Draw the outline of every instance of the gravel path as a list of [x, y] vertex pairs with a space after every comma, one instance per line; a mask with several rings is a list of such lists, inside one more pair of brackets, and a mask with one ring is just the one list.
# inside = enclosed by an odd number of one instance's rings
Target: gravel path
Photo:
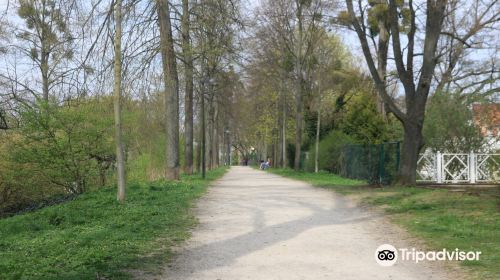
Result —
[[245, 167], [232, 167], [230, 171], [211, 188], [206, 196], [200, 200], [195, 210], [200, 222], [199, 226], [194, 230], [192, 238], [178, 251], [175, 258], [164, 270], [161, 276], [148, 279], [197, 280], [282, 279], [286, 280], [301, 279], [321, 280], [326, 279], [457, 279], [456, 275], [452, 276], [438, 262], [417, 264], [406, 262], [399, 262], [391, 267], [381, 267], [374, 260], [375, 249], [381, 244], [388, 243], [398, 247], [406, 247], [411, 248], [414, 241], [401, 230], [387, 222], [381, 215], [358, 207], [347, 199], [331, 191], [313, 187], [305, 183]]

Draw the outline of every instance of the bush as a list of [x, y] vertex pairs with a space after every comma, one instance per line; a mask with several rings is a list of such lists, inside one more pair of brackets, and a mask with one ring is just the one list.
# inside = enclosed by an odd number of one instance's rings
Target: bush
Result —
[[[320, 141], [319, 148], [319, 170], [325, 170], [330, 172], [339, 173], [339, 160], [341, 155], [342, 147], [345, 145], [355, 143], [354, 139], [350, 136], [342, 132], [337, 130], [333, 130], [322, 140]], [[306, 171], [314, 171], [315, 162], [315, 147], [316, 146], [312, 145], [306, 165]]]
[[22, 114], [22, 121], [21, 136], [13, 152], [12, 160], [21, 166], [27, 171], [37, 173], [39, 177], [43, 178], [55, 185], [62, 187], [66, 191], [72, 193], [81, 193], [92, 183], [99, 184], [93, 179], [107, 175], [102, 173], [111, 166], [107, 163], [114, 161], [113, 137], [112, 139], [113, 120], [111, 116], [103, 115], [98, 105], [91, 102], [71, 107], [66, 106], [62, 107], [51, 105], [42, 105], [40, 109], [26, 109]]
[[458, 94], [450, 93], [437, 93], [431, 97], [426, 110], [426, 119], [424, 123], [423, 133], [425, 140], [426, 147], [435, 151], [452, 152], [468, 152], [472, 150], [479, 151], [486, 148], [485, 141], [478, 126], [474, 122], [473, 114], [470, 107], [474, 100], [470, 100]]
[[362, 93], [355, 96], [345, 107], [342, 118], [338, 120], [338, 129], [342, 130], [345, 134], [349, 135], [359, 143], [366, 144], [377, 144], [389, 141], [393, 141], [399, 139], [403, 136], [402, 131], [402, 127], [399, 122], [389, 115], [386, 121], [377, 110], [376, 105], [376, 97], [372, 94], [366, 93]]
[[57, 194], [75, 194], [82, 193], [91, 186], [106, 185], [106, 178], [111, 174], [114, 160], [113, 129], [112, 111], [106, 102], [99, 102], [95, 100], [87, 100], [71, 106], [67, 104], [62, 105], [51, 105], [45, 104], [32, 108], [23, 108], [19, 115], [20, 128], [9, 130], [1, 135], [0, 156], [2, 160], [0, 166], [0, 209], [24, 207], [38, 200], [47, 198]]

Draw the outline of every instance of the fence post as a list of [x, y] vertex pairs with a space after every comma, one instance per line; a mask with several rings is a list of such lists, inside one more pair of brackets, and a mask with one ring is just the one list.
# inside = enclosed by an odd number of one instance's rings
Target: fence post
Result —
[[470, 183], [475, 184], [476, 182], [476, 156], [474, 152], [472, 150], [469, 155], [469, 177]]
[[437, 151], [436, 156], [436, 167], [435, 165], [436, 171], [436, 179], [439, 184], [443, 183], [442, 164], [442, 155], [440, 151]]

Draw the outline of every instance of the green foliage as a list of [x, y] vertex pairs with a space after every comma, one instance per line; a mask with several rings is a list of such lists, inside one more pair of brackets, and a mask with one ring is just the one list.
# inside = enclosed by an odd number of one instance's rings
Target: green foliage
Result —
[[[368, 10], [368, 16], [367, 20], [368, 26], [372, 35], [377, 36], [380, 30], [379, 22], [383, 24], [385, 29], [389, 30], [391, 25], [389, 15], [389, 6], [386, 1], [380, 0], [370, 0], [369, 3], [370, 7]], [[399, 24], [399, 28], [402, 32], [409, 28], [411, 12], [409, 8], [405, 7], [403, 0], [395, 1], [399, 19], [400, 18]]]
[[[73, 59], [73, 53], [71, 49], [65, 49], [67, 44], [72, 41], [72, 37], [66, 23], [66, 18], [61, 11], [58, 1], [20, 0], [19, 3], [18, 14], [25, 22], [28, 29], [34, 31], [30, 33], [28, 31], [21, 33], [20, 38], [34, 44], [30, 51], [31, 58], [36, 61], [41, 61], [40, 52], [44, 52], [47, 55], [53, 52], [52, 57], [46, 57], [55, 61], [59, 60], [59, 56], [68, 59]], [[44, 49], [41, 48], [44, 44]]]
[[97, 182], [93, 178], [98, 178], [102, 167], [100, 159], [113, 159], [112, 138], [112, 118], [105, 113], [106, 109], [95, 102], [90, 101], [81, 103], [76, 107], [65, 106], [61, 107], [53, 105], [43, 104], [38, 108], [27, 108], [21, 112], [21, 125], [20, 135], [13, 144], [13, 148], [10, 152], [10, 158], [16, 168], [11, 172], [22, 172], [24, 177], [32, 179], [24, 183], [36, 184], [45, 183], [59, 186], [72, 193], [82, 193], [92, 181]]
[[349, 135], [361, 143], [370, 144], [380, 143], [381, 142], [390, 140], [390, 132], [387, 124], [382, 117], [377, 111], [375, 104], [374, 95], [366, 92], [362, 92], [352, 97], [352, 98], [347, 106], [345, 106], [345, 110], [342, 119], [338, 124], [339, 128], [346, 134]]
[[346, 26], [350, 26], [351, 24], [351, 19], [349, 14], [348, 11], [344, 10], [338, 13], [337, 17], [332, 19], [332, 23], [335, 23]]
[[19, 112], [18, 118], [20, 127], [11, 129], [0, 134], [0, 190], [0, 212], [7, 211], [12, 212], [37, 203], [37, 201], [60, 195], [66, 195], [70, 193], [81, 193], [90, 188], [106, 185], [108, 178], [112, 175], [114, 159], [112, 104], [106, 100], [88, 99], [90, 100], [68, 101], [61, 106], [43, 103], [35, 108], [24, 107]]
[[287, 50], [283, 52], [285, 53], [280, 54], [283, 58], [281, 64], [280, 62], [280, 67], [287, 73], [288, 73], [292, 72], [295, 64], [294, 63], [294, 55], [291, 51]]
[[149, 183], [141, 182], [130, 184], [127, 188], [127, 201], [123, 204], [116, 202], [116, 192], [114, 188], [107, 188], [80, 195], [76, 200], [30, 213], [0, 220], [0, 279], [95, 279], [97, 275], [110, 279], [127, 279], [131, 278], [126, 269], [156, 267], [165, 262], [171, 254], [171, 247], [189, 236], [188, 230], [196, 221], [188, 211], [194, 200], [204, 193], [209, 182], [223, 175], [226, 169], [221, 168], [207, 173], [208, 180], [202, 180], [200, 176], [183, 176], [180, 182], [170, 182], [160, 181]]
[[472, 150], [479, 151], [483, 147], [484, 141], [479, 129], [474, 123], [472, 110], [470, 109], [471, 103], [466, 97], [451, 93], [437, 93], [431, 98], [427, 107], [426, 118], [423, 131], [426, 147], [433, 149], [435, 151], [460, 152], [468, 152]]
[[[323, 117], [320, 133], [319, 169], [323, 170], [327, 170], [331, 172], [340, 172], [341, 149], [345, 145], [353, 143], [371, 145], [391, 141], [396, 141], [402, 139], [402, 129], [399, 123], [390, 116], [388, 116], [388, 120], [384, 120], [381, 115], [377, 111], [375, 105], [375, 98], [370, 91], [356, 91], [341, 107], [338, 112], [329, 118]], [[315, 134], [317, 116], [311, 120], [306, 113], [306, 122], [309, 134], [309, 158], [306, 164], [306, 170], [314, 171], [315, 145], [313, 141]], [[328, 136], [322, 137], [325, 133]]]
[[[14, 211], [33, 204], [37, 204], [37, 200], [48, 199], [55, 195], [76, 193], [106, 185], [114, 179], [114, 163], [115, 159], [113, 105], [111, 97], [101, 97], [66, 101], [63, 105], [47, 104], [40, 104], [38, 108], [23, 108], [18, 116], [20, 127], [0, 132], [0, 206], [0, 211]], [[165, 154], [165, 141], [164, 124], [161, 116], [162, 110], [158, 108], [161, 100], [153, 100], [142, 103], [131, 100], [124, 100], [123, 121], [124, 139], [129, 180], [136, 181], [156, 180], [163, 177], [163, 170]], [[159, 114], [150, 114], [151, 109]]]
[[[319, 170], [325, 170], [331, 172], [339, 172], [340, 159], [342, 148], [345, 145], [354, 143], [355, 140], [350, 136], [342, 132], [337, 130], [333, 130], [322, 140], [320, 141], [319, 148]], [[314, 146], [310, 151], [309, 157], [306, 163], [306, 170], [313, 171], [314, 169], [315, 150]]]
[[384, 1], [376, 0], [369, 1], [370, 7], [368, 10], [368, 25], [370, 29], [371, 34], [376, 35], [378, 34], [380, 29], [379, 26], [379, 21], [383, 23], [385, 29], [390, 29], [389, 15], [388, 17], [389, 11], [389, 6]]

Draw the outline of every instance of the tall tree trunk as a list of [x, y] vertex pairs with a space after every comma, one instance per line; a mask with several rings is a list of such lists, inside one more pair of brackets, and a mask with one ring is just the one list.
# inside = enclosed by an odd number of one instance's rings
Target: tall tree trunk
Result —
[[281, 126], [282, 124], [281, 131], [281, 144], [280, 142], [281, 148], [281, 167], [284, 168], [287, 166], [287, 162], [286, 139], [286, 119], [287, 115], [286, 110], [287, 106], [286, 101], [286, 91], [284, 88], [284, 83], [282, 80], [281, 84], [282, 106], [282, 119]]
[[277, 101], [276, 108], [276, 127], [277, 128], [273, 129], [273, 137], [273, 149], [273, 155], [272, 162], [274, 167], [276, 167], [280, 166], [280, 162], [281, 156], [280, 150], [281, 144], [280, 146], [281, 140], [281, 124], [283, 120], [282, 121], [281, 110], [281, 103], [282, 95], [281, 90], [280, 88], [278, 103]]
[[318, 106], [317, 116], [317, 120], [315, 146], [315, 173], [318, 173], [319, 169], [319, 148], [320, 136], [321, 116], [321, 91], [320, 94], [320, 98]]
[[267, 137], [267, 133], [264, 138], [263, 145], [263, 160], [267, 162], [268, 158], [269, 158], [268, 151], [268, 145], [266, 140], [265, 140]]
[[207, 154], [208, 160], [208, 168], [210, 171], [213, 167], [214, 165], [213, 157], [214, 151], [213, 147], [214, 137], [214, 128], [213, 130], [214, 124], [214, 120], [213, 118], [215, 110], [213, 106], [213, 101], [211, 97], [209, 101], [208, 120], [208, 156]]
[[193, 66], [192, 49], [190, 39], [190, 21], [189, 0], [182, 0], [183, 12], [181, 21], [182, 41], [182, 48], [185, 65], [185, 124], [185, 148], [184, 152], [185, 160], [185, 166], [184, 171], [188, 174], [193, 174], [193, 99]]
[[215, 102], [214, 107], [215, 107], [214, 118], [213, 137], [214, 135], [213, 148], [213, 152], [214, 150], [213, 156], [214, 168], [217, 168], [219, 165], [219, 158], [220, 160], [219, 153], [220, 149], [219, 132], [219, 113], [218, 104], [219, 103]]
[[[203, 92], [201, 94], [201, 135], [202, 139], [201, 152], [201, 162], [202, 174], [202, 178], [205, 178], [206, 174], [206, 152], [207, 154], [206, 147], [206, 122], [205, 103], [205, 99], [204, 92]], [[202, 91], [204, 91], [204, 86], [202, 90]]]
[[294, 165], [294, 169], [298, 171], [300, 169], [301, 157], [302, 134], [303, 116], [303, 109], [302, 90], [298, 90], [300, 91], [296, 94], [296, 112], [295, 123], [296, 127], [295, 132], [295, 152]]
[[[424, 143], [422, 132], [425, 115], [425, 110], [435, 68], [437, 61], [436, 52], [439, 39], [441, 32], [447, 1], [427, 1], [427, 13], [421, 73], [417, 85], [414, 84], [411, 71], [413, 67], [413, 61], [408, 58], [407, 67], [410, 70], [405, 70], [403, 65], [401, 46], [400, 46], [397, 22], [397, 12], [394, 0], [390, 0], [390, 12], [393, 22], [391, 25], [391, 32], [393, 35], [393, 51], [395, 55], [398, 74], [402, 76], [401, 80], [405, 88], [406, 100], [406, 117], [403, 122], [404, 132], [404, 139], [400, 170], [397, 183], [404, 186], [416, 185], [416, 171], [419, 152]], [[410, 33], [412, 35], [416, 27], [413, 17]], [[410, 53], [413, 54], [413, 47], [410, 47]]]
[[[389, 12], [387, 18], [389, 22], [393, 51], [394, 61], [399, 79], [403, 86], [405, 93], [406, 113], [399, 109], [394, 100], [387, 92], [384, 81], [380, 76], [380, 72], [375, 65], [364, 29], [364, 22], [360, 22], [355, 12], [352, 0], [346, 0], [346, 4], [352, 25], [358, 36], [369, 70], [378, 92], [384, 100], [387, 107], [401, 122], [404, 128], [404, 139], [400, 170], [398, 177], [397, 184], [408, 186], [416, 184], [416, 170], [418, 155], [423, 143], [422, 130], [424, 121], [426, 104], [437, 61], [436, 51], [441, 31], [447, 3], [447, 0], [427, 0], [426, 9], [426, 18], [424, 42], [420, 69], [414, 69], [414, 45], [417, 26], [415, 22], [415, 13], [412, 0], [408, 2], [411, 15], [409, 30], [407, 34], [408, 43], [405, 49], [401, 48], [399, 14], [396, 0], [389, 0]], [[406, 52], [406, 64], [403, 58]], [[419, 76], [417, 80], [415, 76], [416, 72]]]
[[[48, 102], [49, 100], [49, 69], [50, 47], [50, 32], [48, 28], [42, 28], [39, 34], [40, 44], [40, 68], [42, 79], [42, 95], [43, 101]], [[50, 13], [48, 10], [48, 4], [45, 0], [40, 3], [42, 5], [40, 12], [45, 19], [46, 14]], [[43, 19], [39, 24], [43, 24], [47, 22]]]
[[[203, 179], [207, 178], [206, 177], [206, 160], [207, 150], [206, 135], [207, 137], [206, 128], [206, 93], [208, 84], [207, 83], [208, 79], [207, 62], [205, 57], [200, 57], [201, 71], [202, 74], [200, 82], [201, 82], [200, 97], [200, 119], [201, 123], [200, 125], [201, 141], [200, 154], [201, 158], [198, 158], [201, 160], [200, 165]], [[205, 50], [205, 38], [204, 34], [201, 34], [199, 42], [199, 46], [201, 50]], [[204, 6], [203, 3], [201, 7], [202, 14], [204, 11]]]
[[296, 101], [296, 122], [295, 149], [294, 170], [300, 170], [301, 154], [302, 136], [303, 114], [303, 84], [302, 61], [302, 51], [303, 29], [303, 23], [302, 6], [301, 1], [297, 1], [297, 14], [298, 34], [298, 38], [296, 42], [297, 46], [296, 47], [297, 51], [296, 56], [296, 72], [297, 78], [295, 87]]
[[280, 139], [273, 139], [273, 143], [272, 147], [273, 153], [272, 162], [271, 166], [276, 167], [277, 167], [277, 163], [279, 158], [279, 141], [275, 141]]
[[173, 40], [169, 6], [168, 0], [157, 0], [158, 23], [159, 23], [163, 74], [165, 91], [166, 124], [166, 161], [165, 178], [173, 180], [179, 180], [179, 97], [178, 78], [175, 53], [174, 50], [174, 40]]
[[[200, 122], [201, 120], [200, 129], [201, 143], [199, 152], [200, 154], [200, 158], [199, 156], [201, 170], [202, 174], [202, 178], [206, 178], [206, 123], [205, 100], [205, 95], [206, 85], [204, 81], [203, 80], [201, 85], [200, 100]], [[203, 61], [202, 62], [202, 69], [206, 68], [204, 67], [203, 66], [205, 65]]]
[[[42, 90], [43, 100], [46, 102], [50, 101], [49, 100], [49, 69], [48, 58], [49, 54], [45, 51], [43, 46], [42, 49], [41, 62], [40, 66], [42, 77]], [[43, 45], [43, 40], [42, 43]]]
[[196, 165], [196, 169], [197, 173], [200, 173], [202, 170], [202, 164], [201, 166], [202, 160], [202, 155], [201, 157], [202, 149], [202, 136], [203, 130], [201, 122], [201, 104], [199, 108], [200, 116], [200, 122], [198, 130], [198, 135], [197, 146]]
[[229, 166], [233, 165], [231, 163], [232, 158], [231, 153], [231, 135], [229, 131], [227, 134], [228, 139], [226, 140], [228, 141], [227, 144], [227, 158], [228, 166]]
[[283, 117], [282, 128], [282, 140], [281, 144], [282, 154], [282, 166], [283, 168], [287, 167], [287, 158], [286, 139], [286, 116], [287, 118], [286, 109], [286, 102], [285, 100], [283, 105], [282, 112]]
[[423, 121], [408, 121], [403, 124], [404, 130], [404, 137], [401, 154], [401, 161], [399, 173], [396, 184], [404, 186], [414, 185], [416, 181], [416, 176], [417, 164], [420, 151], [423, 145], [423, 137], [422, 135]]
[[[387, 85], [386, 80], [387, 64], [389, 43], [389, 39], [390, 35], [384, 19], [378, 19], [379, 34], [377, 61], [378, 66], [377, 68], [380, 79], [384, 84], [385, 87]], [[385, 103], [382, 98], [381, 94], [377, 92], [377, 109], [380, 114], [384, 120], [387, 120], [386, 116]]]
[[122, 66], [121, 55], [122, 25], [122, 4], [121, 0], [116, 0], [114, 9], [115, 15], [115, 23], [116, 25], [114, 45], [114, 108], [115, 130], [115, 136], [117, 167], [117, 200], [121, 202], [125, 202], [125, 187], [126, 183], [125, 170], [125, 162], [123, 145], [122, 134], [121, 98], [121, 71]]

